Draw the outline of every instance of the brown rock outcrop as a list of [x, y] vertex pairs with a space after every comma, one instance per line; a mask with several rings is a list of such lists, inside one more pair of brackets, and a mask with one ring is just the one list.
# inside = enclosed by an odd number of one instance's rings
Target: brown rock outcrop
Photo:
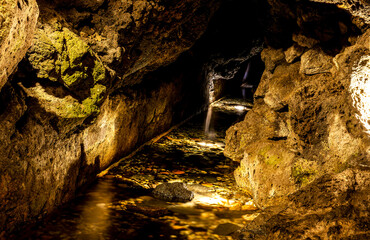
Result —
[[[283, 11], [291, 11], [292, 15], [287, 17], [298, 25], [294, 28], [290, 28], [292, 41], [281, 41], [286, 38], [274, 33], [276, 40], [273, 44], [285, 46], [277, 49], [267, 46], [260, 56], [265, 61], [266, 67], [255, 95], [255, 104], [243, 121], [232, 126], [227, 132], [225, 154], [236, 161], [240, 161], [240, 166], [235, 172], [236, 183], [250, 192], [258, 206], [268, 211], [270, 207], [275, 210], [253, 222], [244, 229], [245, 233], [240, 237], [244, 239], [312, 239], [316, 236], [325, 239], [366, 239], [369, 235], [369, 230], [366, 226], [369, 215], [367, 204], [370, 200], [364, 193], [370, 190], [369, 185], [362, 183], [369, 181], [370, 153], [370, 139], [368, 121], [370, 117], [365, 110], [368, 98], [366, 87], [368, 77], [370, 46], [370, 29], [355, 37], [351, 36], [359, 33], [348, 19], [337, 16], [347, 24], [345, 29], [351, 29], [352, 33], [341, 31], [336, 22], [329, 28], [327, 37], [307, 26], [317, 26], [324, 17], [320, 16], [320, 10], [309, 12], [302, 11], [313, 6], [301, 4], [296, 6], [290, 5]], [[304, 51], [291, 58], [287, 58], [287, 54], [297, 43]], [[279, 1], [273, 1], [272, 11], [283, 4]], [[325, 5], [322, 11], [332, 11], [332, 17], [336, 10]], [[347, 38], [355, 38], [351, 46]], [[347, 196], [349, 189], [353, 189], [353, 195]], [[323, 201], [327, 201], [325, 209], [320, 205]], [[358, 176], [361, 180], [358, 188], [356, 180]], [[345, 215], [347, 210], [354, 214]], [[357, 205], [352, 205], [351, 201], [355, 201]], [[348, 201], [341, 197], [348, 196]], [[356, 197], [361, 196], [358, 203]], [[333, 208], [329, 207], [332, 200]]]
[[237, 161], [241, 161], [241, 166], [235, 173], [239, 184], [251, 191], [257, 203], [261, 207], [274, 206], [281, 196], [285, 196], [325, 174], [340, 172], [347, 168], [361, 164], [367, 165], [370, 158], [370, 143], [366, 122], [358, 117], [366, 112], [356, 113], [361, 110], [354, 107], [363, 106], [353, 98], [353, 82], [368, 75], [354, 72], [368, 71], [368, 60], [361, 60], [370, 54], [369, 30], [359, 37], [353, 46], [344, 47], [341, 52], [337, 53], [334, 57], [324, 52], [325, 46], [312, 45], [312, 49], [306, 48], [305, 52], [297, 62], [287, 63], [283, 53], [283, 49], [273, 49], [269, 47], [262, 51], [261, 57], [265, 62], [266, 68], [255, 96], [255, 106], [246, 116], [244, 121], [232, 126], [227, 133], [225, 154]]
[[38, 17], [38, 7], [35, 0], [19, 0], [2, 0], [0, 3], [0, 90], [7, 81], [9, 76], [13, 73], [18, 64], [25, 55], [32, 42], [33, 36], [35, 30]]
[[365, 240], [369, 238], [369, 218], [368, 216], [370, 200], [368, 193], [370, 187], [369, 182], [370, 174], [368, 170], [364, 169], [349, 169], [335, 175], [325, 175], [315, 181], [311, 184], [297, 192], [289, 196], [288, 204], [284, 207], [276, 207], [258, 217], [244, 229], [243, 229], [238, 237], [241, 239], [252, 239], [256, 240], [269, 239], [313, 239], [317, 238], [328, 239], [348, 239]]

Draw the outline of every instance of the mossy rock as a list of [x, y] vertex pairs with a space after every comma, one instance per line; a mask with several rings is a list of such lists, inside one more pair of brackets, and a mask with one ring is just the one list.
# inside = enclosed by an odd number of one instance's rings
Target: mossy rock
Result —
[[106, 92], [106, 88], [103, 84], [109, 76], [109, 73], [102, 62], [99, 58], [82, 39], [71, 31], [57, 22], [43, 29], [39, 29], [34, 40], [34, 44], [27, 56], [31, 65], [36, 71], [37, 78], [60, 83], [74, 93], [75, 97], [69, 96], [62, 97], [54, 96], [44, 91], [42, 86], [38, 86], [37, 88], [29, 89], [30, 94], [38, 99], [46, 111], [54, 113], [57, 117], [65, 119], [82, 119], [93, 115], [97, 115], [100, 111], [99, 106], [103, 99]]
[[294, 180], [294, 182], [300, 186], [304, 186], [316, 179], [318, 174], [317, 166], [316, 166], [315, 162], [306, 160], [304, 159], [300, 159], [293, 165], [291, 171], [291, 175]]
[[107, 77], [107, 72], [102, 62], [92, 51], [86, 42], [85, 42], [67, 28], [59, 27], [53, 31], [39, 29], [34, 41], [34, 45], [31, 49], [28, 55], [28, 59], [33, 68], [37, 70], [37, 77], [50, 80], [51, 81], [59, 81], [72, 90], [81, 87], [85, 88], [87, 82], [92, 88], [92, 84], [104, 81]]
[[276, 166], [277, 165], [281, 162], [283, 158], [282, 157], [280, 154], [274, 152], [274, 149], [270, 146], [272, 145], [266, 145], [258, 151], [257, 155], [259, 160], [262, 161], [268, 165]]
[[103, 98], [107, 88], [103, 85], [97, 84], [92, 88], [90, 90], [91, 96], [87, 98], [80, 103], [78, 101], [68, 102], [61, 102], [56, 108], [55, 112], [57, 116], [64, 118], [85, 118], [89, 116], [99, 114], [100, 110], [98, 106]]

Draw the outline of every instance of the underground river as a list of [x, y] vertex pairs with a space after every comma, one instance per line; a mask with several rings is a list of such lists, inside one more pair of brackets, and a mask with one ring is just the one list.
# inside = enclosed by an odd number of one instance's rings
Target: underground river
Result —
[[[40, 223], [29, 227], [13, 239], [231, 239], [232, 234], [257, 216], [259, 212], [248, 195], [237, 188], [234, 183], [233, 170], [239, 165], [223, 155], [225, 131], [234, 123], [241, 120], [251, 106], [250, 102], [234, 99], [224, 99], [211, 105], [208, 111], [198, 115], [154, 142], [145, 146], [133, 155], [121, 161], [113, 167], [104, 172], [91, 187], [84, 191], [72, 202], [66, 205], [47, 217]], [[187, 184], [188, 189], [194, 192], [194, 200], [185, 203], [168, 202], [154, 198], [151, 193], [152, 189], [163, 182], [183, 182]]]

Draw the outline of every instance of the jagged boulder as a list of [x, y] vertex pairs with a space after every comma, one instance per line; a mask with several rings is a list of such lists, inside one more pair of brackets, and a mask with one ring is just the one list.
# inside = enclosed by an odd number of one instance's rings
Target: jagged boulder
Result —
[[[289, 64], [285, 62], [280, 63], [272, 73], [268, 74], [264, 73], [266, 77], [257, 91], [259, 96], [253, 108], [246, 116], [243, 122], [238, 123], [227, 130], [225, 154], [237, 161], [241, 161], [241, 166], [236, 170], [235, 175], [238, 184], [251, 192], [260, 208], [277, 204], [283, 198], [325, 174], [330, 173], [334, 174], [368, 161], [370, 152], [369, 137], [367, 133], [368, 124], [363, 120], [368, 117], [363, 107], [365, 99], [361, 99], [361, 88], [365, 84], [367, 64], [364, 57], [369, 55], [369, 30], [358, 39], [357, 44], [346, 48], [334, 57], [327, 56], [319, 62], [312, 61], [314, 67], [306, 69], [317, 69], [314, 75], [309, 75], [304, 71], [299, 71], [304, 63], [309, 62], [303, 54], [301, 62]], [[328, 66], [325, 71], [321, 70], [320, 66]], [[312, 54], [313, 50], [309, 50], [305, 53]]]

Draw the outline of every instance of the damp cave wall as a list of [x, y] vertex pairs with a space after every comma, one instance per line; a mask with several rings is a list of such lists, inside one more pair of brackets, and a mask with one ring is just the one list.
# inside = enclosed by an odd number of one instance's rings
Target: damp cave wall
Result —
[[255, 204], [265, 211], [234, 236], [238, 239], [366, 239], [370, 238], [369, 221], [370, 138], [366, 122], [369, 118], [365, 111], [369, 97], [367, 92], [369, 75], [370, 32], [369, 28], [370, 4], [366, 1], [280, 1], [270, 0], [265, 35], [265, 45], [260, 55], [266, 66], [255, 94], [253, 109], [246, 114], [245, 119], [228, 129], [226, 137], [225, 155], [241, 163], [234, 173], [237, 185], [252, 194]]

